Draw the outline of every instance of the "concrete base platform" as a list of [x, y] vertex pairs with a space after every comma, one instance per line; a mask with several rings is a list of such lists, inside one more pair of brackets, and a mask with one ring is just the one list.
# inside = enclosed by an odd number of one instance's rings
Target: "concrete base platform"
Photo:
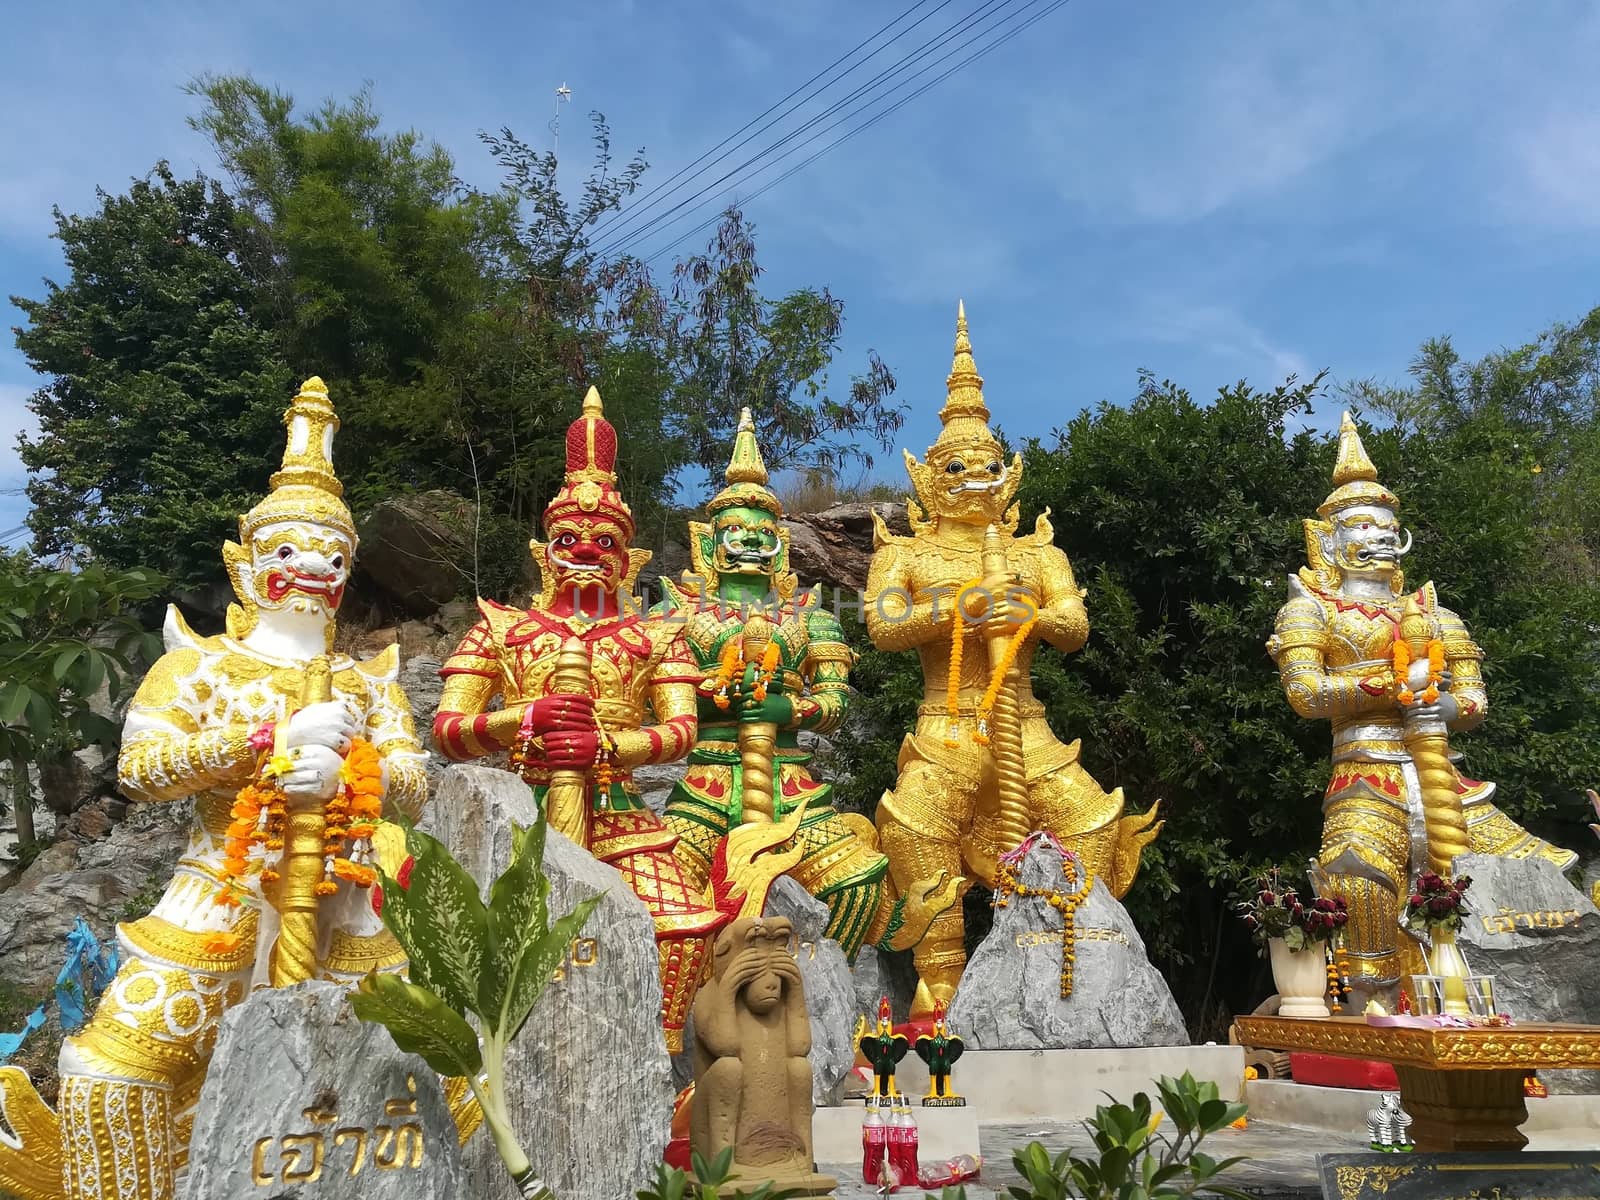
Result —
[[[1299, 1128], [1365, 1137], [1367, 1111], [1376, 1105], [1379, 1092], [1301, 1084], [1286, 1080], [1253, 1080], [1244, 1084], [1250, 1119]], [[1520, 1128], [1529, 1139], [1529, 1150], [1591, 1149], [1600, 1143], [1600, 1095], [1554, 1095], [1544, 1098], [1527, 1098], [1528, 1119]]]
[[[959, 1108], [924, 1108], [913, 1106], [912, 1113], [918, 1127], [919, 1158], [928, 1162], [949, 1160], [961, 1154], [979, 1155], [980, 1137], [977, 1111], [970, 1105]], [[821, 1163], [857, 1163], [857, 1174], [862, 1155], [861, 1128], [864, 1105], [856, 1103], [842, 1106], [816, 1109], [813, 1116], [814, 1157]]]
[[[1039, 1120], [1070, 1121], [1091, 1115], [1108, 1093], [1124, 1103], [1140, 1090], [1154, 1095], [1155, 1078], [1191, 1072], [1197, 1079], [1215, 1081], [1222, 1099], [1239, 1100], [1244, 1083], [1244, 1049], [1234, 1044], [1166, 1047], [1062, 1050], [976, 1050], [967, 1052], [958, 1062], [951, 1081], [982, 1123]], [[928, 1091], [928, 1076], [922, 1060], [909, 1056], [898, 1065], [897, 1084], [909, 1096], [916, 1097]], [[932, 1110], [917, 1109], [918, 1118]]]

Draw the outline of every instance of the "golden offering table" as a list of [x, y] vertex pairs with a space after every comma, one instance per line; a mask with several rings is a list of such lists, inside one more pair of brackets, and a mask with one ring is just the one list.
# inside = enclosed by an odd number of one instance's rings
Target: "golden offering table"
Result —
[[1415, 1118], [1410, 1132], [1419, 1150], [1432, 1152], [1521, 1150], [1528, 1142], [1518, 1127], [1528, 1118], [1522, 1085], [1528, 1070], [1600, 1068], [1600, 1026], [1528, 1023], [1499, 1028], [1454, 1028], [1368, 1024], [1364, 1017], [1300, 1018], [1252, 1016], [1236, 1019], [1240, 1038], [1253, 1046], [1385, 1061], [1395, 1065], [1403, 1107]]

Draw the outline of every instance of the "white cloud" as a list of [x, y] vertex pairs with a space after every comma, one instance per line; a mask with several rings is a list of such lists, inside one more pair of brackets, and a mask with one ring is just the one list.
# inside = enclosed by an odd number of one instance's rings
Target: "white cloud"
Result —
[[1163, 299], [1149, 302], [1140, 325], [1142, 335], [1156, 341], [1198, 349], [1215, 358], [1237, 377], [1252, 377], [1269, 387], [1293, 374], [1302, 382], [1311, 380], [1316, 371], [1303, 355], [1276, 342], [1268, 333], [1236, 311], [1222, 305], [1203, 303], [1184, 305]]

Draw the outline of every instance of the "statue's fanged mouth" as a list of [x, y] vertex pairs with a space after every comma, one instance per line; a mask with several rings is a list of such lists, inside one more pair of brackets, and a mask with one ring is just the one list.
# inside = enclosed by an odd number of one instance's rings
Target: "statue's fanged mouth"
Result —
[[585, 573], [603, 573], [606, 568], [604, 563], [585, 563], [563, 558], [552, 549], [550, 556], [552, 564], [566, 571]]
[[327, 598], [336, 604], [342, 595], [344, 584], [332, 576], [309, 575], [301, 574], [290, 568], [274, 570], [265, 577], [264, 586], [268, 599], [275, 603], [282, 601], [291, 591]]

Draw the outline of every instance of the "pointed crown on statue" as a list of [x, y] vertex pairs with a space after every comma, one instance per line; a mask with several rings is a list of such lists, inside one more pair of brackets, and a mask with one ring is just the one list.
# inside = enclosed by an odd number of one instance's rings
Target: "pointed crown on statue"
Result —
[[307, 522], [338, 531], [354, 545], [357, 539], [353, 518], [342, 498], [343, 488], [332, 465], [332, 442], [340, 424], [322, 378], [313, 377], [305, 381], [283, 417], [288, 433], [280, 470], [271, 476], [269, 494], [238, 520], [241, 541], [247, 544], [255, 533], [269, 525], [285, 522]]
[[782, 518], [783, 508], [778, 496], [768, 488], [769, 475], [758, 444], [751, 410], [747, 407], [742, 409], [729, 464], [725, 471], [726, 486], [708, 503], [707, 510], [711, 516], [730, 508], [741, 507], [761, 510]]
[[600, 393], [591, 385], [585, 397], [580, 417], [569, 426], [566, 437], [566, 465], [563, 486], [544, 511], [543, 522], [546, 533], [557, 520], [569, 517], [606, 519], [618, 525], [630, 540], [635, 530], [633, 515], [618, 490], [615, 468], [619, 442], [615, 429], [605, 418]]
[[1325, 519], [1342, 510], [1360, 505], [1373, 505], [1397, 511], [1399, 506], [1398, 497], [1377, 481], [1377, 471], [1365, 449], [1358, 428], [1347, 410], [1342, 415], [1337, 458], [1332, 477], [1335, 488], [1318, 509], [1318, 514]]
[[881, 996], [878, 1008], [878, 1020], [880, 1027], [888, 1026], [892, 1026], [892, 1010], [889, 1000], [887, 996]]

